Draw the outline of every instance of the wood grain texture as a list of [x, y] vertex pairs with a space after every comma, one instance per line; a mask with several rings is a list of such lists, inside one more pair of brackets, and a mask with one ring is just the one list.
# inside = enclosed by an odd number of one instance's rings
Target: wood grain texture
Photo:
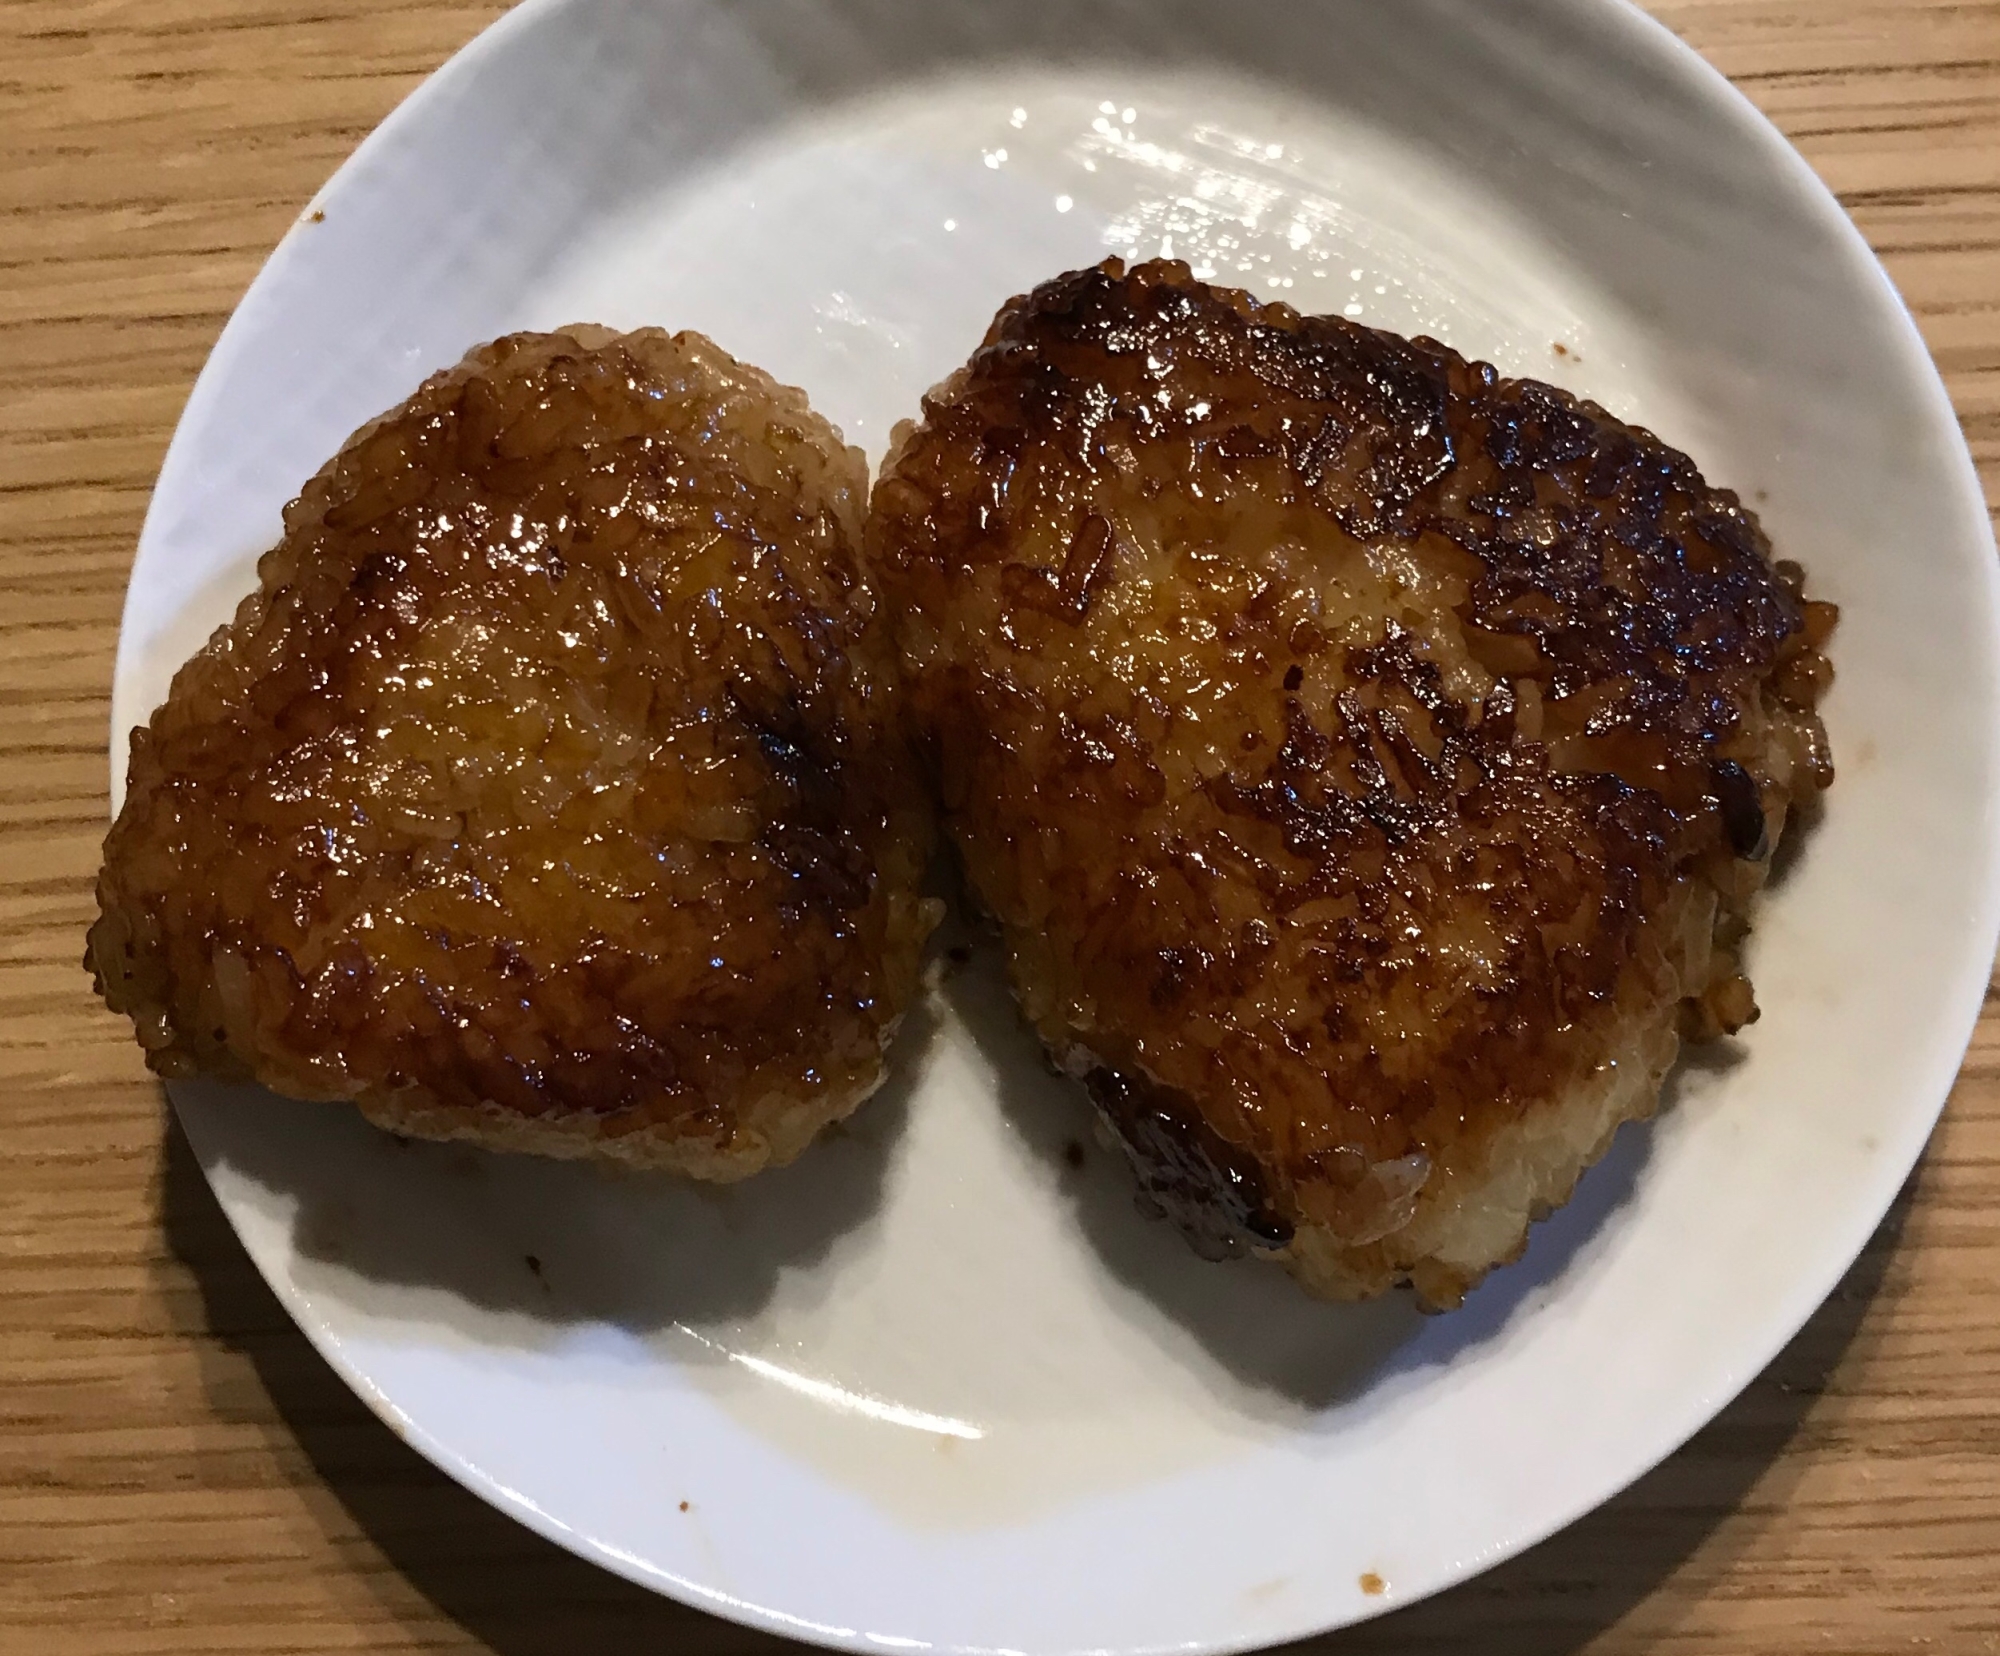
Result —
[[[535, 1539], [422, 1464], [339, 1385], [286, 1319], [232, 1239], [123, 1026], [96, 1007], [78, 963], [104, 814], [108, 688], [121, 592], [151, 482], [181, 404], [228, 311], [292, 216], [357, 140], [499, 7], [368, 0], [7, 0], [0, 12], [0, 1037], [0, 1649], [10, 1653], [491, 1651], [503, 1656], [624, 1649], [720, 1652], [784, 1647], [627, 1586]], [[1530, 1554], [1443, 1598], [1316, 1644], [1328, 1656], [1378, 1652], [2000, 1652], [2000, 1003], [1990, 1001], [1941, 1130], [1895, 1211], [1837, 1295], [1762, 1378], [1686, 1449], [1611, 1505]], [[1659, 0], [1654, 11], [1728, 73], [1800, 144], [1884, 255], [1944, 369], [1989, 491], [2000, 485], [2000, 5], [1928, 0]]]

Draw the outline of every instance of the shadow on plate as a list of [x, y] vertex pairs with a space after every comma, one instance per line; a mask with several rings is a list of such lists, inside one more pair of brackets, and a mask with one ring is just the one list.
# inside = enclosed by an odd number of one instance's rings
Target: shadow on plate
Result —
[[835, 1274], [804, 1271], [859, 1239], [876, 1213], [935, 1021], [921, 1004], [909, 1013], [892, 1054], [890, 1080], [851, 1120], [827, 1131], [799, 1161], [730, 1187], [704, 1186], [671, 1177], [402, 1139], [377, 1131], [346, 1105], [304, 1105], [251, 1088], [177, 1082], [173, 1097], [187, 1110], [193, 1141], [252, 1186], [246, 1199], [292, 1229], [295, 1280], [308, 1291], [325, 1286], [370, 1315], [447, 1322], [482, 1340], [536, 1348], [578, 1323], [603, 1322], [644, 1334], [677, 1325], [715, 1325], [756, 1315], [788, 1271], [801, 1292]]
[[[232, 1234], [172, 1113], [164, 1126], [159, 1186], [165, 1239], [199, 1292], [167, 1294], [200, 1352], [210, 1408], [220, 1416], [270, 1425], [297, 1445], [310, 1465], [288, 1473], [311, 1494], [324, 1485], [345, 1514], [321, 1514], [326, 1546], [305, 1568], [342, 1567], [372, 1584], [386, 1606], [427, 1643], [439, 1636], [431, 1612], [410, 1591], [499, 1656], [567, 1656], [586, 1649], [777, 1653], [797, 1647], [662, 1599], [567, 1554], [484, 1504], [420, 1458], [348, 1391], [289, 1320]], [[1857, 1331], [1892, 1259], [1916, 1182], [1914, 1178], [1842, 1284], [1762, 1376], [1675, 1456], [1599, 1510], [1526, 1554], [1451, 1592], [1364, 1626], [1297, 1647], [1341, 1656], [1409, 1650], [1478, 1652], [1483, 1656], [1563, 1656], [1581, 1650], [1658, 1588], [1735, 1510], [1795, 1434]]]
[[[1453, 1363], [1462, 1353], [1507, 1337], [1551, 1292], [1576, 1260], [1600, 1244], [1608, 1223], [1629, 1202], [1650, 1153], [1651, 1126], [1633, 1123], [1620, 1130], [1606, 1156], [1583, 1176], [1571, 1201], [1533, 1229], [1525, 1256], [1494, 1273], [1448, 1316], [1425, 1315], [1406, 1292], [1357, 1305], [1330, 1305], [1307, 1298], [1282, 1270], [1253, 1260], [1213, 1264], [1197, 1257], [1169, 1225], [1138, 1212], [1133, 1178], [1120, 1151], [1095, 1142], [1095, 1111], [1081, 1085], [1031, 1060], [1038, 1047], [1004, 986], [994, 950], [987, 950], [949, 989], [952, 1005], [998, 1076], [999, 1106], [1022, 1140], [1053, 1168], [1071, 1170], [1064, 1182], [1079, 1225], [1112, 1275], [1155, 1305], [1250, 1391], [1315, 1412], [1350, 1403], [1399, 1374]], [[1663, 1112], [1744, 1061], [1741, 1047], [1721, 1044], [1688, 1051], [1666, 1081]]]
[[[839, 1280], [842, 1251], [863, 1247], [884, 1198], [887, 1178], [946, 1007], [995, 1073], [998, 1106], [1112, 1279], [1177, 1333], [1234, 1380], [1240, 1408], [1279, 1416], [1294, 1431], [1415, 1371], [1450, 1365], [1469, 1350], [1511, 1337], [1630, 1200], [1650, 1152], [1650, 1127], [1626, 1127], [1568, 1204], [1534, 1229], [1524, 1258], [1492, 1274], [1458, 1312], [1426, 1317], [1406, 1293], [1345, 1307], [1309, 1300], [1283, 1272], [1250, 1260], [1217, 1266], [1196, 1257], [1169, 1226], [1141, 1215], [1123, 1155], [1094, 1141], [1095, 1114], [1081, 1086], [1048, 1070], [1006, 987], [998, 949], [988, 945], [906, 1020], [883, 1091], [794, 1163], [730, 1187], [397, 1139], [371, 1128], [350, 1107], [303, 1105], [253, 1089], [176, 1083], [194, 1143], [248, 1182], [245, 1198], [291, 1232], [294, 1279], [376, 1317], [447, 1325], [486, 1343], [539, 1349], [581, 1323], [605, 1323], [638, 1333], [740, 1324], [767, 1308], [784, 1275], [789, 1298], [828, 1293]], [[1741, 1061], [1740, 1051], [1718, 1046], [1689, 1054], [1669, 1079], [1664, 1105]]]

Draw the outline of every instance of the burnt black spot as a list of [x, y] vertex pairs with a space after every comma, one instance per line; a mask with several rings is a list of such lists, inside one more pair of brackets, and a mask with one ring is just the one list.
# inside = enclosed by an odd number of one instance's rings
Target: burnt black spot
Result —
[[1713, 767], [1715, 793], [1731, 847], [1738, 857], [1751, 861], [1761, 860], [1769, 851], [1767, 824], [1757, 784], [1741, 764], [1733, 760], [1723, 760]]
[[1145, 1079], [1098, 1066], [1085, 1077], [1090, 1093], [1122, 1144], [1139, 1180], [1138, 1202], [1142, 1212], [1171, 1221], [1203, 1259], [1220, 1260], [1283, 1246], [1292, 1239], [1293, 1224], [1273, 1208], [1255, 1157], [1227, 1141], [1204, 1121], [1193, 1099]]
[[758, 733], [759, 747], [769, 762], [782, 773], [796, 770], [805, 764], [805, 755], [799, 745], [776, 731], [767, 729]]

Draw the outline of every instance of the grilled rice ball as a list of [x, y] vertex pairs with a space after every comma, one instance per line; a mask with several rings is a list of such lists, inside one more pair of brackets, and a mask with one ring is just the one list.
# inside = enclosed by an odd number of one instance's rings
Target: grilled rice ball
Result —
[[1136, 1167], [1144, 1205], [1172, 1216], [1206, 1255], [1276, 1254], [1313, 1293], [1351, 1299], [1407, 1282], [1441, 1308], [1523, 1248], [1528, 1223], [1562, 1201], [1623, 1121], [1652, 1113], [1679, 1037], [1733, 1030], [1757, 1015], [1735, 948], [1787, 817], [1832, 781], [1817, 703], [1834, 609], [1804, 600], [1798, 567], [1773, 563], [1753, 517], [1660, 440], [1546, 384], [1507, 379], [1446, 349], [1203, 285], [1182, 264], [1106, 262], [1008, 303], [969, 363], [924, 401], [922, 420], [900, 434], [874, 493], [867, 558], [899, 620], [905, 685], [971, 886], [1002, 927], [1020, 1004], [1056, 1060], [1085, 1083]]
[[396, 1132], [733, 1179], [789, 1158], [875, 1088], [939, 905], [918, 895], [931, 821], [887, 714], [893, 662], [859, 559], [866, 463], [804, 399], [695, 334], [578, 328], [484, 345], [353, 437], [287, 509], [283, 539], [260, 563], [260, 588], [176, 677], [168, 700], [133, 738], [126, 799], [108, 839], [87, 963], [162, 1075], [251, 1078], [296, 1097], [348, 1101]]

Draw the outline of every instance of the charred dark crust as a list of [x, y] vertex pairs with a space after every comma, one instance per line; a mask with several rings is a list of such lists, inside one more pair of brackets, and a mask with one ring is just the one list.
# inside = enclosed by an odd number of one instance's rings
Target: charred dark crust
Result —
[[1745, 860], [1760, 861], [1770, 853], [1769, 835], [1761, 797], [1756, 781], [1740, 763], [1732, 759], [1718, 762], [1714, 768], [1715, 789], [1728, 841], [1736, 856]]
[[1194, 1100], [1146, 1080], [1100, 1066], [1088, 1071], [1085, 1082], [1102, 1116], [1117, 1137], [1137, 1176], [1139, 1206], [1150, 1217], [1164, 1217], [1175, 1225], [1199, 1256], [1211, 1262], [1284, 1247], [1295, 1233], [1292, 1222], [1275, 1209], [1257, 1158], [1224, 1139], [1209, 1126]]
[[[1774, 564], [1755, 516], [1659, 438], [1549, 384], [1512, 379], [1446, 349], [1208, 286], [1180, 264], [1111, 262], [1060, 277], [1005, 306], [967, 365], [934, 392], [886, 462], [872, 503], [866, 555], [898, 614], [908, 703], [972, 882], [1006, 929], [1025, 1005], [1052, 1050], [1086, 1047], [1173, 1100], [1159, 1120], [1200, 1119], [1232, 1152], [1180, 1167], [1180, 1137], [1136, 1159], [1186, 1207], [1204, 1191], [1237, 1192], [1225, 1236], [1259, 1203], [1317, 1234], [1357, 1239], [1378, 1275], [1400, 1269], [1383, 1238], [1481, 1173], [1495, 1145], [1608, 1074], [1649, 1071], [1684, 999], [1701, 1032], [1735, 1029], [1756, 1013], [1733, 951], [1778, 833], [1833, 777], [1816, 705], [1832, 674], [1822, 652], [1837, 612], [1807, 598], [1800, 568]], [[1254, 1203], [1231, 1179], [1255, 1162]]]
[[[1464, 619], [1507, 661], [1511, 645], [1553, 701], [1613, 686], [1587, 727], [1605, 769], [1655, 787], [1661, 774], [1689, 770], [1670, 802], [1683, 812], [1700, 810], [1710, 753], [1736, 733], [1741, 715], [1730, 690], [1769, 673], [1805, 645], [1802, 595], [1773, 569], [1763, 532], [1733, 494], [1709, 486], [1689, 457], [1553, 385], [1509, 379], [1426, 338], [1407, 339], [1334, 317], [1305, 315], [1194, 281], [1183, 265], [1159, 261], [1127, 272], [1115, 260], [1054, 280], [1003, 310], [965, 375], [989, 430], [982, 451], [1011, 473], [1027, 443], [1100, 445], [1120, 428], [1137, 443], [1186, 443], [1193, 461], [1239, 466], [1279, 459], [1302, 494], [1359, 539], [1443, 537], [1477, 560]], [[1015, 564], [1005, 571], [1028, 608], [1082, 602], [1077, 579]], [[1012, 523], [1004, 510], [983, 512], [961, 544], [974, 560], [1003, 556]], [[1179, 377], [1203, 384], [1198, 420], [1132, 392]], [[1086, 510], [1073, 534], [1083, 538], [1105, 520]], [[933, 403], [926, 413], [948, 426], [957, 407]]]

